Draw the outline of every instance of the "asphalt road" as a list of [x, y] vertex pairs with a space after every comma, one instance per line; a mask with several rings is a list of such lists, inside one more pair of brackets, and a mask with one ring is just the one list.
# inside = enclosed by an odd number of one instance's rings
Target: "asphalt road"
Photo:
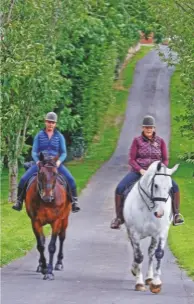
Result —
[[[155, 116], [157, 124], [157, 133], [168, 142], [170, 135], [169, 92], [169, 80], [172, 72], [159, 58], [156, 51], [152, 51], [139, 62], [136, 68], [134, 82], [130, 91], [126, 117], [116, 151], [109, 162], [105, 163], [91, 179], [79, 198], [82, 211], [77, 214], [71, 214], [64, 249], [64, 271], [55, 273], [55, 281], [42, 281], [42, 275], [35, 272], [37, 266], [38, 256], [36, 249], [32, 250], [28, 255], [10, 264], [2, 269], [1, 295], [2, 304], [51, 304], [55, 303], [60, 304], [148, 304], [189, 304], [194, 303], [194, 284], [177, 265], [175, 259], [166, 247], [165, 254], [162, 265], [162, 275], [163, 287], [160, 295], [152, 295], [150, 291], [140, 292], [134, 291], [135, 282], [130, 272], [130, 268], [132, 260], [132, 252], [124, 227], [120, 231], [111, 230], [109, 226], [114, 213], [114, 191], [117, 184], [127, 171], [127, 161], [128, 149], [134, 136], [139, 134], [141, 130], [140, 126], [144, 114], [150, 114]], [[144, 241], [142, 248], [146, 255], [148, 241]], [[145, 257], [144, 272], [147, 266], [147, 261]], [[178, 233], [179, 227], [175, 227]]]

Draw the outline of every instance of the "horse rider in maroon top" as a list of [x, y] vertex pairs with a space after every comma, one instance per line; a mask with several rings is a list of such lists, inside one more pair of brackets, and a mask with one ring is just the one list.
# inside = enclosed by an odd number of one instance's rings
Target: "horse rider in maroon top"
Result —
[[[160, 160], [164, 165], [168, 166], [168, 157], [167, 148], [165, 143], [163, 139], [156, 135], [155, 130], [155, 119], [151, 116], [145, 116], [143, 120], [142, 127], [142, 134], [134, 139], [131, 146], [129, 153], [129, 165], [133, 168], [121, 181], [118, 185], [115, 192], [115, 203], [116, 217], [111, 223], [111, 229], [119, 229], [120, 225], [124, 223], [123, 214], [123, 208], [124, 200], [123, 195], [124, 191], [140, 179], [140, 178], [154, 161]], [[179, 213], [180, 200], [180, 196], [179, 187], [173, 179], [172, 182], [172, 191], [173, 195], [172, 204], [173, 215], [174, 215], [173, 221], [173, 225], [180, 225], [184, 223], [184, 221], [181, 217]]]

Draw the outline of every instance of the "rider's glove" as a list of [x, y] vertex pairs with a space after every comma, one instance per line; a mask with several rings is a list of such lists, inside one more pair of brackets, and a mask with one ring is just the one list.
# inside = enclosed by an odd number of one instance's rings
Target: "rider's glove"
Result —
[[56, 163], [57, 168], [60, 166], [61, 162], [60, 160], [57, 160]]

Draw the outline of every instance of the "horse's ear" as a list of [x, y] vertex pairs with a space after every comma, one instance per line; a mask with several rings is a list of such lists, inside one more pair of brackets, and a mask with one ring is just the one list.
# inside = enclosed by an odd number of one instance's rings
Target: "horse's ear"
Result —
[[39, 158], [40, 161], [44, 161], [44, 155], [41, 151], [40, 153]]
[[160, 161], [157, 166], [157, 171], [161, 171], [160, 170], [162, 166], [162, 163]]
[[180, 164], [176, 164], [172, 169], [168, 169], [169, 174], [172, 175], [178, 168]]

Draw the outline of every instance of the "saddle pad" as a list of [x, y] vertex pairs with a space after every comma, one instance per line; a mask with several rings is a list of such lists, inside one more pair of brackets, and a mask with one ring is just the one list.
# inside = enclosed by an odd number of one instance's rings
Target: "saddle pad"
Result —
[[71, 189], [67, 180], [66, 177], [60, 174], [58, 174], [57, 179], [60, 184], [64, 186], [64, 187], [67, 191], [68, 197], [71, 202], [73, 201], [71, 190]]
[[37, 175], [37, 173], [34, 173], [29, 179], [27, 182], [26, 192], [28, 190], [35, 179]]

